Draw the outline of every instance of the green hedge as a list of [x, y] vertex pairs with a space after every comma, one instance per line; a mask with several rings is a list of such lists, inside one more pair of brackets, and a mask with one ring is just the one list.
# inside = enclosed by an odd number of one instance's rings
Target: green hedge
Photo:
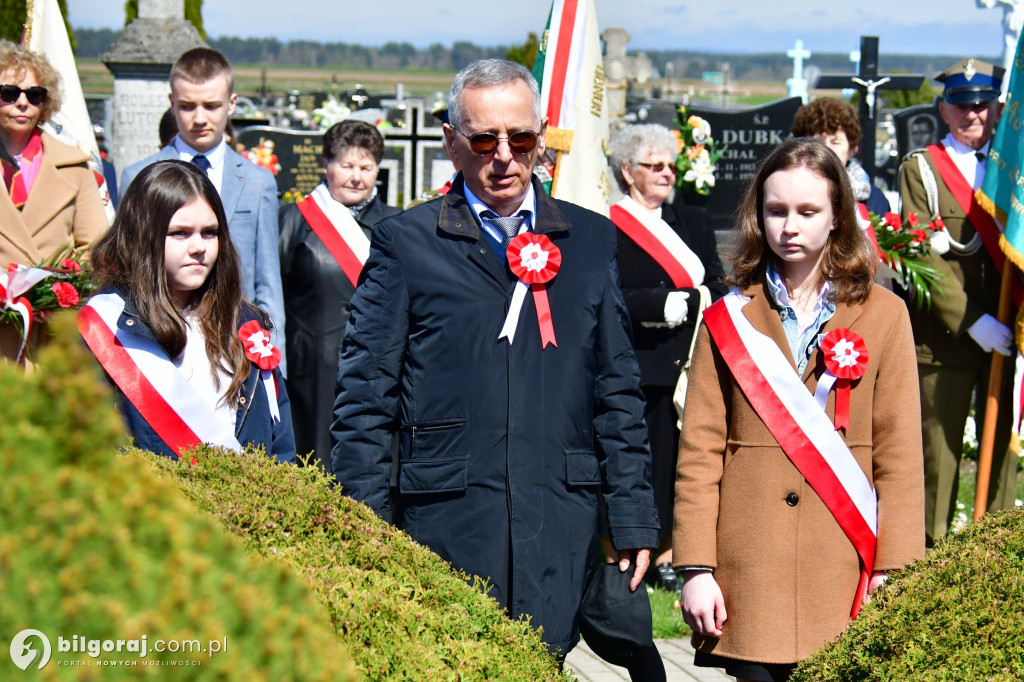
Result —
[[[207, 514], [198, 511], [172, 482], [155, 475], [151, 464], [143, 458], [117, 456], [116, 447], [124, 443], [123, 424], [90, 356], [81, 347], [69, 316], [54, 321], [58, 337], [40, 356], [41, 369], [26, 375], [0, 362], [0, 403], [4, 410], [0, 431], [0, 679], [106, 680], [135, 679], [142, 675], [188, 680], [356, 680], [353, 662], [332, 632], [330, 621], [309, 590], [286, 566], [254, 556]], [[139, 639], [145, 635], [151, 648], [159, 640], [223, 641], [221, 653], [116, 653], [59, 653], [58, 637], [97, 640]], [[46, 633], [52, 648], [51, 662], [41, 670], [18, 671], [8, 654], [12, 637], [27, 627]], [[185, 667], [145, 667], [143, 663], [198, 663]], [[99, 663], [138, 661], [138, 667], [106, 667]], [[85, 667], [61, 665], [72, 661], [85, 662]]]
[[951, 534], [931, 551], [926, 558], [894, 573], [845, 633], [799, 666], [791, 681], [932, 680], [964, 681], [971, 680], [1007, 681], [1024, 679], [1024, 509], [1019, 508], [984, 517], [980, 523]]
[[277, 558], [302, 576], [325, 604], [336, 629], [366, 680], [535, 680], [570, 679], [561, 673], [536, 632], [524, 621], [510, 621], [494, 600], [453, 572], [450, 565], [399, 530], [383, 522], [367, 507], [342, 496], [316, 467], [279, 466], [260, 453], [239, 456], [203, 447], [195, 453], [198, 462], [195, 467], [151, 455], [153, 467], [175, 481], [200, 508], [213, 514], [256, 553]]

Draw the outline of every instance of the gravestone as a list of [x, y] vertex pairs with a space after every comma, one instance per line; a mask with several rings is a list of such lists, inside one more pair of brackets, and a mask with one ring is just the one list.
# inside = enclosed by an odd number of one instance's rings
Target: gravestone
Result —
[[169, 75], [173, 64], [184, 51], [205, 45], [194, 26], [184, 19], [184, 0], [138, 0], [138, 18], [127, 26], [118, 41], [99, 57], [114, 77], [114, 115], [107, 135], [109, 152], [119, 172], [129, 165], [145, 158], [159, 150], [158, 123], [169, 105]]
[[[271, 171], [277, 182], [279, 198], [289, 195], [290, 202], [299, 199], [310, 193], [323, 179], [323, 133], [319, 131], [300, 131], [262, 126], [252, 126], [237, 133], [236, 150], [251, 161]], [[386, 158], [382, 161], [376, 184], [379, 196], [389, 205], [397, 205], [397, 184], [390, 181], [397, 163]]]
[[912, 106], [896, 112], [893, 116], [897, 142], [897, 154], [900, 161], [912, 150], [934, 144], [946, 136], [950, 130], [939, 114], [938, 103], [938, 96], [933, 103]]
[[[434, 117], [424, 117], [423, 102], [413, 99], [407, 99], [387, 112], [387, 119], [393, 126], [381, 130], [384, 140], [385, 151], [377, 181], [379, 195], [391, 206], [403, 207], [427, 190], [439, 188], [448, 180], [454, 169], [444, 150], [443, 130]], [[305, 196], [323, 180], [322, 157], [323, 132], [288, 129], [265, 126], [251, 126], [237, 132], [237, 151], [274, 173], [280, 198], [290, 193], [290, 198]]]
[[[790, 136], [793, 118], [802, 101], [799, 97], [791, 97], [760, 106], [740, 109], [717, 109], [694, 104], [689, 113], [702, 117], [710, 124], [713, 136], [720, 146], [728, 146], [717, 162], [716, 183], [709, 196], [683, 196], [683, 192], [677, 191], [677, 201], [704, 204], [708, 211], [711, 225], [716, 230], [727, 230], [732, 227], [745, 192], [756, 171], [757, 165], [776, 146]], [[666, 125], [674, 128], [674, 122]]]

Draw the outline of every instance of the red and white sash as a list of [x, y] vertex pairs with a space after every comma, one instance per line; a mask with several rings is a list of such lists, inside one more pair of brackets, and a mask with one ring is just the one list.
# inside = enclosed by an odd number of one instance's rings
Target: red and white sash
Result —
[[630, 197], [626, 196], [610, 208], [609, 215], [614, 224], [662, 267], [668, 273], [676, 288], [692, 288], [704, 283], [705, 269], [699, 258], [664, 220], [655, 217]]
[[177, 453], [203, 443], [207, 443], [238, 451], [243, 450], [235, 436], [233, 427], [217, 417], [208, 405], [173, 364], [165, 351], [155, 340], [136, 334], [127, 333], [118, 329], [117, 321], [124, 309], [124, 300], [115, 293], [94, 295], [78, 314], [78, 328], [86, 343], [109, 376], [146, 421], [173, 452]]
[[738, 385], [788, 457], [823, 501], [852, 543], [860, 558], [862, 572], [851, 614], [855, 618], [863, 603], [873, 566], [877, 534], [877, 498], [870, 482], [830, 420], [795, 372], [782, 351], [773, 340], [753, 327], [741, 310], [748, 300], [735, 289], [704, 312], [704, 321]]
[[346, 207], [332, 198], [325, 184], [320, 184], [307, 197], [297, 203], [298, 208], [315, 233], [321, 240], [335, 259], [353, 286], [356, 286], [363, 265], [368, 258], [370, 243], [357, 222]]
[[942, 179], [965, 215], [978, 233], [997, 269], [1001, 274], [1006, 256], [998, 245], [1002, 230], [991, 214], [984, 210], [976, 200], [973, 188], [969, 185], [941, 142], [934, 145], [929, 145], [926, 149]]

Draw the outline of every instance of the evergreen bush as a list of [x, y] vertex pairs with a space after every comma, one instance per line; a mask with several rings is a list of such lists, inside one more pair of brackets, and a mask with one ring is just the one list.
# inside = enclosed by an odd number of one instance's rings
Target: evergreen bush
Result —
[[453, 571], [449, 564], [396, 528], [381, 521], [369, 508], [341, 495], [319, 468], [280, 466], [259, 452], [238, 456], [213, 448], [198, 448], [194, 466], [151, 455], [153, 467], [174, 480], [200, 508], [215, 515], [257, 554], [274, 557], [302, 575], [327, 608], [338, 634], [347, 646], [364, 680], [507, 680], [511, 681], [567, 679], [527, 621], [511, 621], [494, 600], [483, 593], [485, 586]]
[[[80, 345], [71, 315], [54, 319], [55, 340], [41, 352], [38, 370], [27, 375], [0, 362], [0, 401], [5, 411], [0, 423], [0, 657], [1, 679], [102, 680], [136, 679], [142, 675], [185, 680], [356, 680], [355, 670], [322, 608], [288, 567], [252, 554], [208, 515], [198, 511], [173, 482], [155, 475], [151, 464], [143, 458], [117, 456], [117, 445], [125, 443], [124, 427], [91, 356]], [[61, 653], [57, 637], [91, 640], [139, 640], [145, 635], [151, 648], [160, 640], [222, 641], [222, 653], [148, 653]], [[21, 673], [7, 654], [13, 637], [27, 627], [42, 631], [51, 642], [52, 659], [40, 672]], [[104, 666], [113, 661], [138, 663], [136, 667]]]
[[839, 638], [820, 649], [813, 657], [801, 663], [791, 681], [931, 680], [958, 681], [969, 680], [1008, 681], [1024, 679], [1024, 508], [1019, 508], [984, 517], [978, 524], [969, 525], [937, 544], [927, 557], [895, 573]]

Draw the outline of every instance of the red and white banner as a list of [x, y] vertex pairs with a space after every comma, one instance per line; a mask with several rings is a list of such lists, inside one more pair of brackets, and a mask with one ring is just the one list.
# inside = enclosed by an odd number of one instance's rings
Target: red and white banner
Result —
[[548, 121], [546, 140], [549, 155], [555, 158], [550, 195], [607, 215], [608, 195], [607, 161], [605, 150], [609, 128], [600, 34], [593, 0], [553, 0], [548, 24], [534, 68], [534, 74], [541, 86], [541, 108]]
[[220, 419], [174, 365], [162, 347], [154, 339], [118, 330], [117, 321], [124, 309], [124, 300], [115, 293], [94, 295], [78, 314], [78, 328], [86, 343], [109, 376], [146, 421], [173, 452], [178, 454], [199, 444], [208, 443], [241, 452], [242, 448], [235, 436], [233, 426]]
[[630, 197], [626, 196], [610, 208], [610, 218], [617, 227], [650, 256], [665, 270], [672, 280], [676, 288], [692, 288], [704, 283], [705, 268], [699, 258], [664, 220], [657, 218]]
[[794, 370], [783, 352], [771, 338], [754, 328], [741, 310], [748, 300], [735, 290], [705, 311], [704, 320], [732, 375], [748, 400], [789, 458], [822, 500], [852, 543], [860, 558], [862, 573], [850, 617], [856, 617], [864, 600], [873, 565], [877, 535], [877, 498], [870, 482], [844, 441]]

